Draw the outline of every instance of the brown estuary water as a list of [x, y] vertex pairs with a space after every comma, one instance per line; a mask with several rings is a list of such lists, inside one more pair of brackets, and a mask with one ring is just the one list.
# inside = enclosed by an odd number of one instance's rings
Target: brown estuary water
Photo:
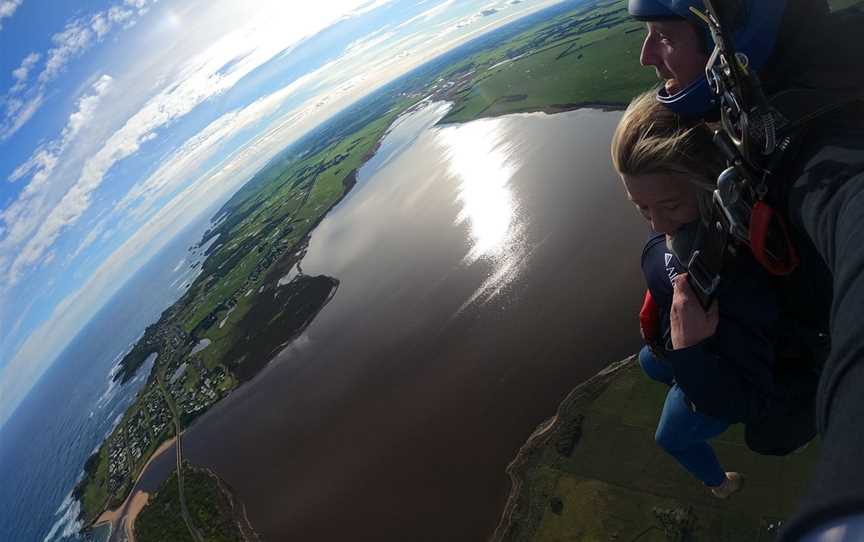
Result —
[[[619, 113], [583, 109], [554, 115], [524, 114], [435, 127], [449, 106], [435, 102], [399, 118], [375, 155], [359, 172], [357, 185], [314, 231], [298, 272], [334, 277], [340, 284], [334, 296], [302, 335], [255, 377], [185, 431], [184, 456], [219, 473], [246, 503], [250, 520], [265, 540], [482, 541], [494, 531], [509, 488], [505, 467], [537, 425], [550, 416], [569, 390], [608, 364], [636, 351], [639, 345], [637, 317], [643, 286], [638, 260], [648, 229], [626, 198], [610, 164], [608, 146]], [[138, 487], [152, 491], [172, 466], [174, 453], [166, 453], [153, 463]]]

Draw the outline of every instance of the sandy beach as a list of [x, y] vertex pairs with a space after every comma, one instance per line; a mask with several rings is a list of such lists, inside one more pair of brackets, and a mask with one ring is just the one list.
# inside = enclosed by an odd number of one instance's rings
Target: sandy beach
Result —
[[125, 526], [128, 540], [130, 542], [135, 542], [134, 531], [134, 526], [137, 516], [149, 501], [149, 494], [142, 491], [138, 491], [132, 496], [126, 516]]
[[[99, 516], [93, 526], [97, 526], [107, 523], [111, 524], [112, 533], [117, 529], [118, 523], [124, 515], [129, 516], [127, 524], [130, 531], [134, 519], [146, 503], [149, 495], [142, 491], [137, 491], [129, 495], [122, 505], [113, 510], [106, 510]], [[173, 437], [160, 445], [147, 461], [135, 481], [134, 487], [152, 462], [174, 444], [176, 437]], [[140, 501], [143, 495], [143, 503]], [[134, 540], [131, 536], [129, 540]]]

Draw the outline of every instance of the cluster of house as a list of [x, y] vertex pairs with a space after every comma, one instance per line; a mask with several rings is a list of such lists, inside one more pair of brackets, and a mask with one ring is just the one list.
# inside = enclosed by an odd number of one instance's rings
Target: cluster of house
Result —
[[[134, 469], [145, 459], [144, 454], [152, 447], [153, 443], [163, 440], [162, 436], [172, 423], [172, 413], [161, 392], [157, 386], [151, 386], [139, 402], [139, 407], [132, 416], [122, 422], [108, 439], [108, 468], [107, 485], [109, 494], [116, 495], [131, 480]], [[223, 396], [222, 385], [229, 373], [221, 365], [209, 370], [196, 358], [192, 358], [173, 369], [173, 374], [167, 383], [168, 391], [179, 409], [179, 415], [193, 415], [205, 410]], [[195, 367], [196, 371], [188, 371], [190, 364]], [[200, 375], [195, 379], [194, 374]]]
[[[169, 391], [177, 406], [183, 414], [190, 415], [201, 412], [217, 401], [220, 397], [220, 386], [227, 377], [227, 372], [221, 365], [217, 365], [214, 369], [207, 370], [197, 359], [182, 364], [175, 370], [169, 383]], [[197, 382], [189, 382], [193, 371], [188, 370], [190, 363], [194, 364], [198, 374]]]
[[113, 494], [124, 484], [128, 477], [129, 465], [125, 434], [125, 427], [119, 427], [114, 433], [108, 444], [108, 479], [107, 483], [109, 492]]
[[108, 445], [108, 477], [107, 484], [109, 493], [114, 494], [131, 478], [130, 471], [141, 459], [144, 452], [148, 450], [155, 439], [164, 432], [171, 421], [171, 415], [170, 410], [158, 391], [153, 391], [146, 396], [142, 402], [142, 407], [130, 419], [117, 428], [109, 440]]
[[153, 436], [157, 437], [163, 433], [171, 422], [172, 417], [168, 406], [158, 391], [154, 391], [147, 396], [144, 402], [144, 409], [138, 412], [141, 414], [145, 409], [149, 418], [149, 426]]

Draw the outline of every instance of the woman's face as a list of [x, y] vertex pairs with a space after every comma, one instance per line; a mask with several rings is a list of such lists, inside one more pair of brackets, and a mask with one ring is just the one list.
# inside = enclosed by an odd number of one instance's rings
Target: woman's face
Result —
[[621, 174], [629, 198], [651, 225], [652, 229], [657, 232], [669, 235], [673, 234], [681, 227], [700, 218], [697, 195], [699, 188], [694, 184], [687, 181], [685, 175], [671, 174], [657, 174], [631, 175]]

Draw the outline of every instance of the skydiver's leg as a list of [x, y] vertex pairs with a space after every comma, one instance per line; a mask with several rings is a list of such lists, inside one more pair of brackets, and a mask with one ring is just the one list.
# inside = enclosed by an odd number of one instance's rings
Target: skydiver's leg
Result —
[[638, 358], [640, 365], [647, 376], [656, 381], [672, 386], [674, 382], [674, 375], [671, 365], [662, 360], [657, 358], [646, 345], [640, 350]]
[[674, 385], [668, 392], [655, 437], [658, 444], [692, 474], [707, 486], [712, 487], [720, 486], [727, 477], [708, 440], [721, 434], [729, 427], [728, 423], [693, 410], [689, 401], [678, 386]]

